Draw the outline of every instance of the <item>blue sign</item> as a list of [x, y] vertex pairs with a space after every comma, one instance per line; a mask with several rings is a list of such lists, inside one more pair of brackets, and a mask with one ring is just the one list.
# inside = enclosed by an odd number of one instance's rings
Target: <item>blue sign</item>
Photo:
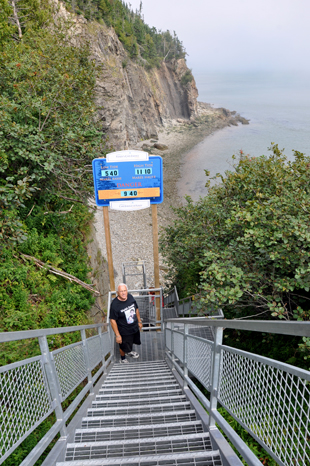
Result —
[[163, 202], [163, 169], [162, 158], [159, 156], [149, 156], [148, 160], [107, 162], [107, 159], [103, 158], [94, 159], [92, 163], [93, 171], [96, 202], [97, 206], [109, 206], [110, 201], [123, 201], [127, 199], [134, 200], [149, 199], [151, 204], [158, 204]]

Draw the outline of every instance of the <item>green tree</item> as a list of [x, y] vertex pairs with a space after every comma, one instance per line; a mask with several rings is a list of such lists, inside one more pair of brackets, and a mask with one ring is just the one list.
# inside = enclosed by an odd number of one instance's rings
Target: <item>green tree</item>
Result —
[[[20, 234], [16, 235], [20, 226], [16, 212], [22, 201], [28, 198], [44, 197], [47, 203], [53, 197], [70, 197], [78, 200], [87, 198], [92, 189], [90, 163], [103, 149], [101, 132], [94, 125], [94, 113], [93, 92], [96, 76], [96, 67], [88, 58], [88, 48], [84, 46], [77, 47], [69, 46], [64, 35], [57, 35], [42, 29], [41, 33], [26, 32], [21, 42], [9, 40], [3, 44], [3, 51], [0, 57], [0, 155], [1, 161], [0, 176], [0, 200], [2, 228], [2, 239], [23, 238]], [[12, 216], [16, 219], [12, 224], [12, 230], [8, 227]]]
[[162, 252], [174, 272], [173, 279], [177, 285], [181, 295], [200, 292], [202, 308], [206, 311], [215, 307], [221, 307], [232, 316], [258, 314], [286, 319], [308, 320], [310, 305], [309, 285], [310, 281], [310, 236], [309, 225], [310, 203], [310, 187], [309, 182], [310, 158], [298, 152], [294, 152], [294, 161], [288, 161], [285, 155], [274, 144], [271, 156], [254, 158], [242, 156], [234, 171], [226, 172], [226, 177], [218, 175], [221, 183], [209, 188], [208, 195], [195, 203], [188, 197], [186, 206], [176, 209], [177, 218], [174, 224], [166, 229], [162, 241]]

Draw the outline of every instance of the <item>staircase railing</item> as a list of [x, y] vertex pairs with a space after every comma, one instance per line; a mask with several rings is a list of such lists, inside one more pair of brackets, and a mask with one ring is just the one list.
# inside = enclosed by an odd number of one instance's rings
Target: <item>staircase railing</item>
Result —
[[[189, 386], [208, 412], [211, 434], [217, 430], [216, 424], [221, 428], [249, 465], [261, 465], [261, 463], [221, 415], [217, 408], [218, 403], [248, 432], [252, 435], [275, 460], [280, 465], [287, 466], [298, 465], [305, 466], [310, 464], [309, 430], [310, 426], [310, 372], [288, 364], [227, 346], [223, 345], [223, 332], [224, 328], [299, 336], [310, 336], [310, 322], [249, 321], [198, 319], [179, 319], [165, 321], [165, 334], [166, 354], [172, 366], [183, 378], [184, 386]], [[195, 335], [192, 328], [214, 327], [215, 334], [214, 341]], [[197, 379], [205, 390], [201, 391], [192, 380], [193, 377]]]
[[[196, 305], [197, 301], [196, 296], [197, 295], [184, 298], [179, 300], [177, 288], [175, 287], [164, 295], [164, 307], [167, 308], [175, 307], [177, 315], [180, 317], [188, 317], [199, 316], [199, 311]], [[209, 317], [219, 318], [223, 318], [224, 316], [222, 309], [218, 308], [209, 313]]]
[[[0, 344], [19, 340], [38, 339], [41, 355], [0, 367], [0, 464], [50, 415], [54, 412], [56, 419], [55, 423], [21, 464], [23, 466], [32, 466], [42, 454], [58, 433], [65, 439], [67, 435], [66, 423], [86, 395], [91, 392], [95, 383], [108, 366], [113, 356], [110, 337], [103, 324], [72, 327], [1, 333]], [[75, 343], [50, 351], [48, 337], [65, 334], [80, 331], [80, 339]], [[64, 412], [63, 403], [83, 381], [85, 385], [74, 398], [68, 408]], [[86, 332], [94, 330], [98, 334], [86, 338]]]

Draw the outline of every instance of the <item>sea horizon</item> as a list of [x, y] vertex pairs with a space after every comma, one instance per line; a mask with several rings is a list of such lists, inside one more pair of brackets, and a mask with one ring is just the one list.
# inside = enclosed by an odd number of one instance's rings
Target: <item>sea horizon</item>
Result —
[[310, 119], [310, 71], [299, 74], [291, 72], [270, 72], [258, 71], [236, 72], [211, 71], [194, 73], [195, 79], [199, 94], [198, 101], [210, 103], [215, 107], [223, 107], [236, 112], [250, 121], [250, 125], [231, 126], [215, 132], [198, 144], [183, 156], [183, 165], [181, 169], [181, 176], [182, 182], [178, 186], [179, 196], [190, 195], [194, 200], [198, 200], [200, 196], [206, 195], [204, 169], [210, 170], [211, 176], [232, 168], [232, 155], [238, 155], [240, 150], [252, 156], [269, 155], [268, 149], [274, 142], [282, 149], [289, 159], [293, 158], [293, 149], [310, 155], [310, 139], [309, 135]]

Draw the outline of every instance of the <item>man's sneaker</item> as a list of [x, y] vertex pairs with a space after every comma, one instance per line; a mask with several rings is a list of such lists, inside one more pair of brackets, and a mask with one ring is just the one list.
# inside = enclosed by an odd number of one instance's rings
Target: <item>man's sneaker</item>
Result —
[[139, 358], [139, 354], [137, 352], [133, 351], [132, 351], [128, 353], [127, 352], [127, 356], [129, 356], [133, 358]]
[[129, 364], [128, 360], [126, 359], [121, 359], [120, 362], [122, 364]]

